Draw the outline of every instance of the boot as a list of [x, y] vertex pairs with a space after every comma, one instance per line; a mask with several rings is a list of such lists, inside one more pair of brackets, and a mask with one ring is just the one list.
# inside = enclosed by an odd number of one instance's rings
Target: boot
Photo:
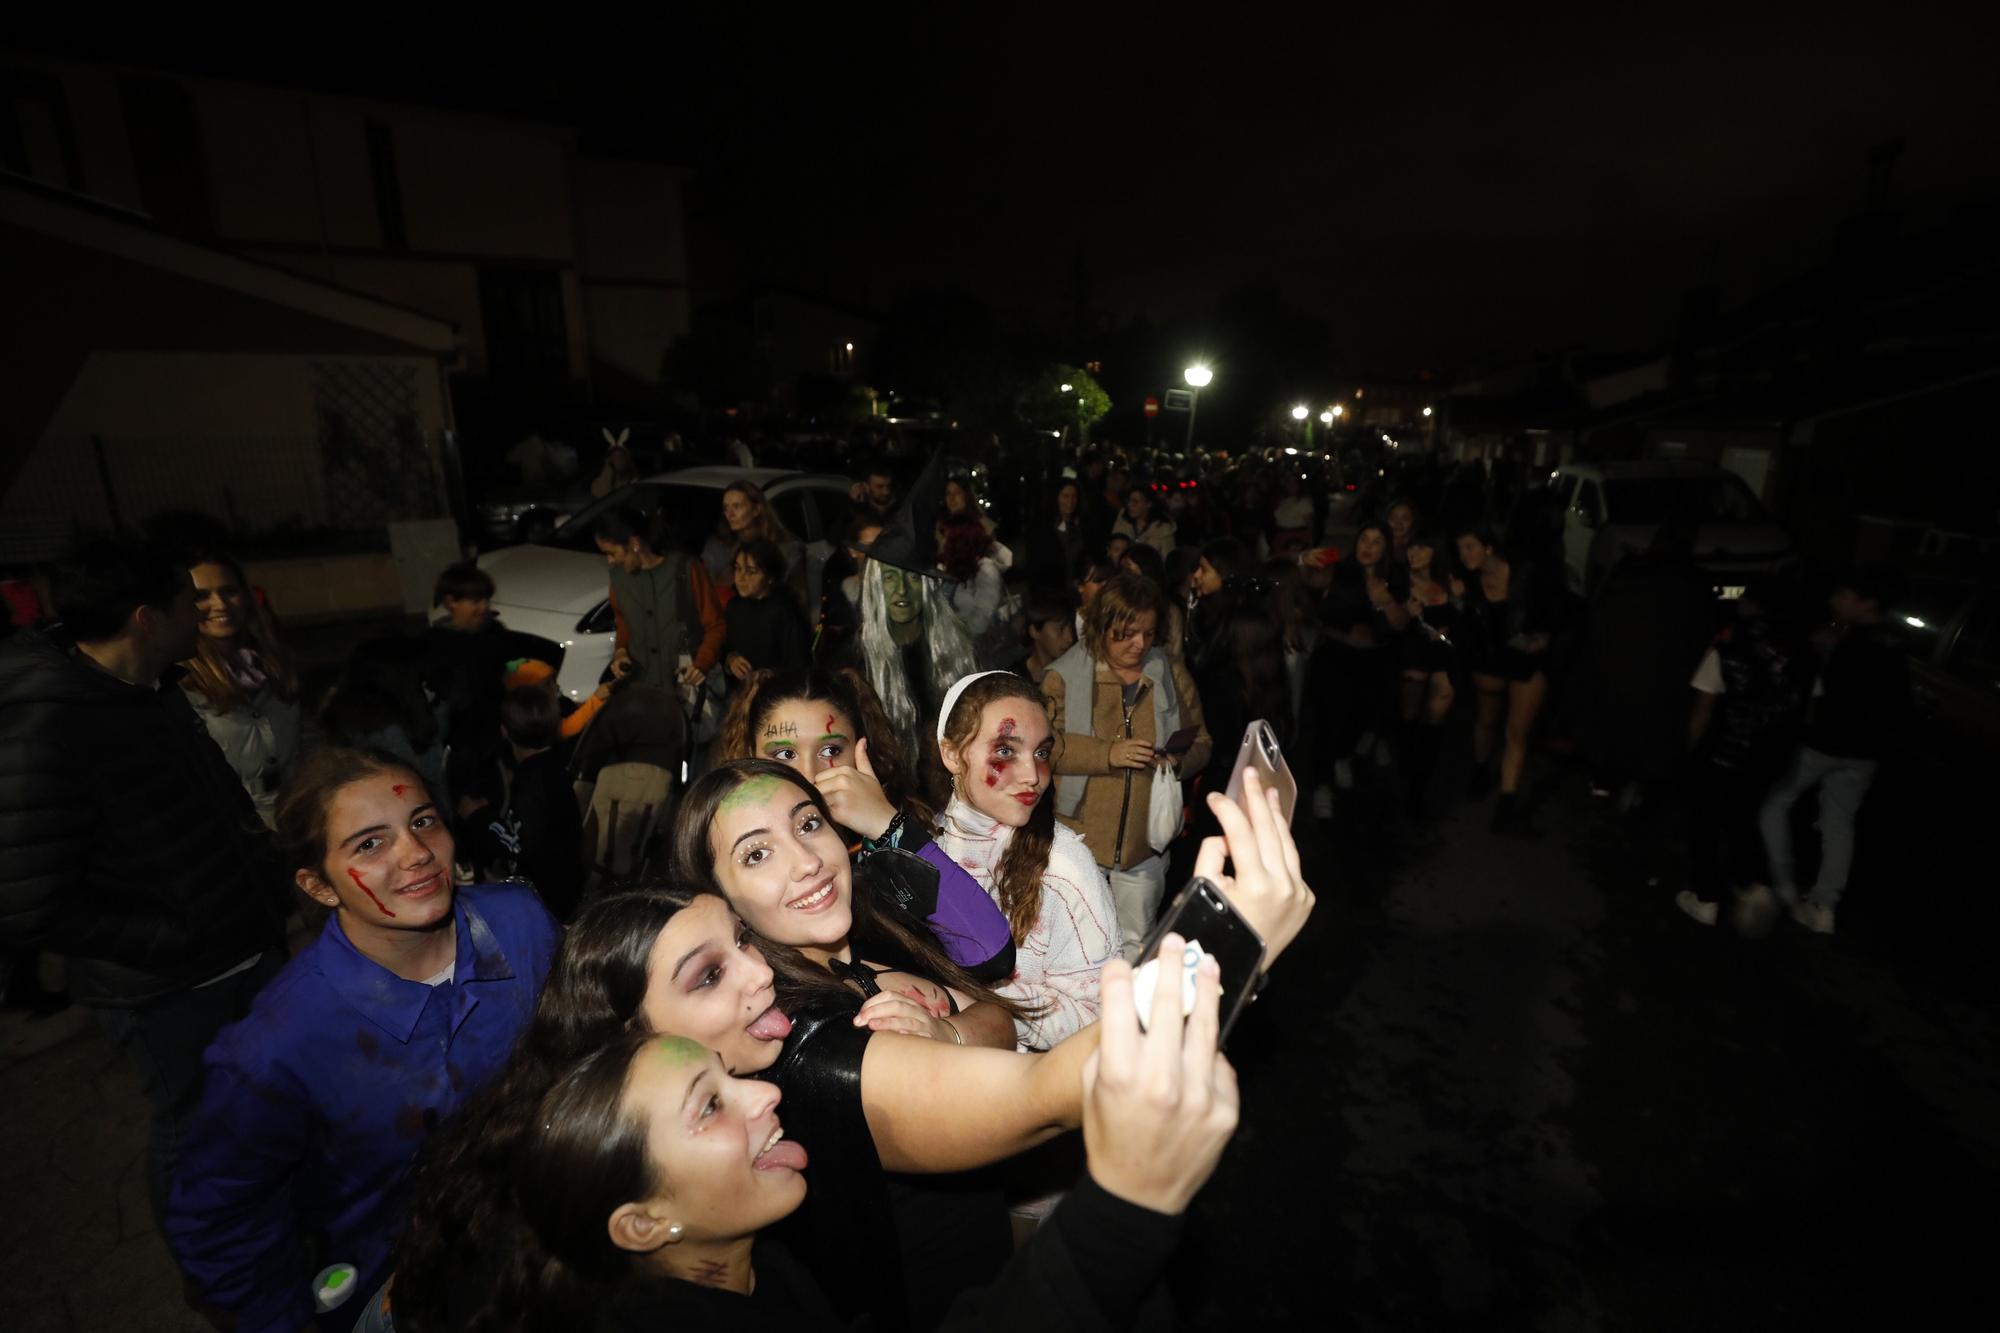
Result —
[[1503, 793], [1498, 797], [1491, 825], [1491, 831], [1499, 836], [1534, 837], [1538, 832], [1530, 821], [1526, 810], [1517, 793]]

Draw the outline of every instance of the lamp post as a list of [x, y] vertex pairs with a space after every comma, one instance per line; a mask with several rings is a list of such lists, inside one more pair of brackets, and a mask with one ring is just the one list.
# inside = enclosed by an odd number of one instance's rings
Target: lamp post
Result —
[[1303, 433], [1305, 449], [1310, 451], [1312, 444], [1312, 433], [1309, 408], [1302, 404], [1292, 406], [1290, 414], [1293, 420], [1301, 426]]
[[1205, 365], [1195, 364], [1185, 369], [1184, 378], [1192, 392], [1190, 401], [1188, 425], [1184, 452], [1191, 456], [1200, 390], [1211, 383], [1213, 377], [1211, 369]]

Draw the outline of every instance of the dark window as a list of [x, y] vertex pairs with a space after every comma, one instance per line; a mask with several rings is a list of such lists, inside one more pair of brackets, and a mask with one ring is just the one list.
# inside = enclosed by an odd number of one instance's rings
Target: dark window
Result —
[[408, 242], [392, 129], [388, 126], [372, 123], [366, 126], [367, 148], [383, 247], [391, 250], [407, 250]]
[[215, 232], [213, 206], [197, 106], [184, 86], [166, 77], [136, 75], [120, 78], [120, 96], [143, 208], [164, 226], [186, 234], [207, 237]]
[[489, 373], [531, 380], [566, 379], [569, 367], [567, 321], [560, 273], [552, 268], [492, 268], [479, 270], [479, 285]]
[[83, 187], [74, 134], [62, 88], [54, 78], [28, 71], [0, 71], [0, 168], [62, 188], [79, 190]]
[[769, 501], [783, 526], [801, 541], [813, 540], [814, 535], [809, 527], [806, 512], [808, 502], [805, 491], [794, 489], [773, 498]]
[[1768, 521], [1764, 510], [1746, 484], [1732, 473], [1709, 476], [1636, 478], [1606, 481], [1605, 489], [1612, 522], [1627, 524], [1659, 524], [1675, 514], [1699, 523], [1755, 522]]

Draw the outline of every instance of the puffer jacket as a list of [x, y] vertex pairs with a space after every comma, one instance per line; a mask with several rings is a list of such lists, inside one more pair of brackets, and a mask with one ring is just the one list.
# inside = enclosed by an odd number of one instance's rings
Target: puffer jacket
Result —
[[101, 1007], [131, 1007], [200, 984], [260, 950], [280, 945], [288, 897], [271, 840], [234, 772], [174, 681], [152, 688], [127, 684], [79, 658], [74, 646], [55, 634], [30, 630], [0, 645], [0, 948], [35, 945], [70, 956], [69, 989], [80, 1003]]
[[[1100, 866], [1124, 871], [1156, 855], [1146, 837], [1152, 787], [1151, 770], [1110, 767], [1110, 744], [1121, 738], [1138, 738], [1158, 746], [1169, 738], [1158, 736], [1150, 682], [1144, 682], [1128, 719], [1122, 697], [1122, 686], [1114, 669], [1093, 659], [1092, 735], [1065, 731], [1065, 715], [1078, 701], [1067, 700], [1065, 683], [1054, 669], [1044, 675], [1043, 684], [1052, 728], [1060, 739], [1054, 769], [1057, 775], [1081, 775], [1090, 778], [1076, 818], [1058, 817], [1062, 823], [1081, 835]], [[1196, 728], [1196, 739], [1175, 770], [1184, 778], [1203, 771], [1212, 749], [1197, 688], [1180, 660], [1169, 661], [1179, 704], [1181, 726]]]

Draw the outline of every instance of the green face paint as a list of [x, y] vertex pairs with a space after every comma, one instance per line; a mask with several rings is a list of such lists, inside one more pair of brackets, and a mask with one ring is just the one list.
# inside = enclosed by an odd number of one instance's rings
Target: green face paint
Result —
[[731, 812], [763, 802], [778, 790], [784, 780], [771, 776], [759, 775], [746, 780], [724, 796], [719, 807], [721, 812]]
[[690, 1039], [675, 1035], [664, 1035], [657, 1040], [656, 1049], [672, 1063], [681, 1064], [692, 1062], [705, 1062], [709, 1055], [707, 1048]]

